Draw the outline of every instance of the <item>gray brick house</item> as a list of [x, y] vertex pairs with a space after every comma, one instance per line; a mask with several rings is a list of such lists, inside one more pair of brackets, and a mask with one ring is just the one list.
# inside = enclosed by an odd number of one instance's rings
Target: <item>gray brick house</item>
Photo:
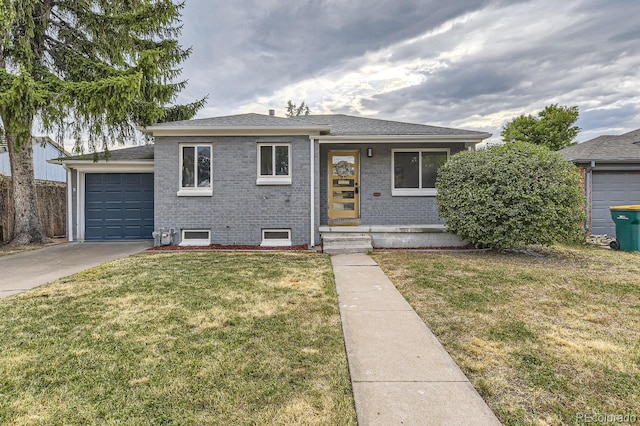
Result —
[[[140, 130], [154, 137], [154, 145], [113, 151], [110, 160], [74, 157], [63, 161], [71, 177], [69, 196], [69, 240], [102, 240], [152, 238], [152, 231], [169, 233], [173, 244], [272, 245], [317, 245], [330, 234], [369, 235], [375, 246], [455, 245], [461, 242], [446, 233], [437, 212], [434, 183], [438, 167], [459, 151], [471, 149], [491, 135], [481, 132], [342, 115], [313, 115], [288, 118], [256, 114], [236, 115], [157, 124]], [[156, 244], [164, 242], [157, 237]]]

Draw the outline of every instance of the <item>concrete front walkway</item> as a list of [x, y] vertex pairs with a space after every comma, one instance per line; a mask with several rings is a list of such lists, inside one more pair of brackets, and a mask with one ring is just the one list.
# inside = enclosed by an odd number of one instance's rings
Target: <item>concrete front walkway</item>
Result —
[[498, 420], [439, 342], [375, 262], [369, 256], [362, 254], [333, 255], [332, 262], [337, 288], [344, 336], [359, 425], [501, 425]]
[[43, 247], [43, 248], [0, 257], [0, 298], [5, 297], [25, 291], [57, 279], [142, 251], [152, 246], [152, 241], [127, 242], [84, 242], [62, 243]]

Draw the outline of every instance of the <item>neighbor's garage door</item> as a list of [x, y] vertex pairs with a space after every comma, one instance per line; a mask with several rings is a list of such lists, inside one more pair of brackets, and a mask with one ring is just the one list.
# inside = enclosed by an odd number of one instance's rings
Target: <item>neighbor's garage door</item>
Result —
[[154, 226], [154, 198], [153, 173], [86, 173], [85, 178], [85, 240], [110, 240], [151, 239]]
[[592, 171], [592, 233], [596, 235], [607, 234], [610, 236], [615, 236], [615, 227], [610, 214], [609, 206], [621, 205], [640, 204], [640, 172], [602, 172]]

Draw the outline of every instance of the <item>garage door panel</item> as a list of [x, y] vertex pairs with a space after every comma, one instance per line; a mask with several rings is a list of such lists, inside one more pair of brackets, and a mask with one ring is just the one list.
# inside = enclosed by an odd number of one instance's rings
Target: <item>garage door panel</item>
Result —
[[126, 203], [149, 203], [149, 194], [130, 189], [128, 189], [123, 192], [126, 194]]
[[623, 190], [613, 190], [609, 192], [609, 200], [614, 201], [619, 201], [623, 202], [629, 199], [627, 192]]
[[85, 175], [85, 239], [92, 240], [152, 239], [154, 210], [153, 173], [96, 173]]
[[122, 216], [125, 221], [132, 220], [143, 220], [144, 218], [142, 209], [134, 208], [123, 209], [123, 214]]
[[146, 183], [149, 183], [149, 179], [141, 174], [129, 174], [125, 176], [123, 180], [123, 184], [136, 185], [142, 185]]
[[106, 221], [113, 220], [120, 221], [122, 218], [122, 210], [120, 209], [110, 208], [106, 208], [104, 211], [103, 219]]
[[594, 171], [592, 175], [592, 234], [606, 234], [611, 236], [615, 236], [615, 226], [610, 214], [609, 206], [635, 204], [640, 204], [640, 172], [600, 172]]
[[110, 185], [121, 185], [126, 178], [126, 174], [112, 173], [106, 173], [108, 174], [103, 174], [102, 182], [105, 184]]
[[91, 174], [86, 174], [85, 177], [85, 181], [87, 185], [92, 184], [99, 183], [103, 182], [102, 181], [103, 174], [97, 174], [93, 173]]

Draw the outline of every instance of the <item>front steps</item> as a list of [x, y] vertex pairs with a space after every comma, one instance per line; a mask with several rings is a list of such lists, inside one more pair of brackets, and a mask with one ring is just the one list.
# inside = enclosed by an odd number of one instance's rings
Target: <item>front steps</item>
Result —
[[373, 250], [372, 238], [369, 234], [355, 233], [340, 233], [334, 232], [322, 236], [323, 252], [329, 254], [367, 253]]
[[420, 249], [442, 249], [465, 248], [467, 242], [452, 234], [448, 233], [445, 226], [441, 224], [428, 224], [426, 225], [369, 225], [347, 226], [335, 226], [321, 225], [319, 229], [325, 252], [333, 254], [344, 253], [365, 253], [375, 248]]

